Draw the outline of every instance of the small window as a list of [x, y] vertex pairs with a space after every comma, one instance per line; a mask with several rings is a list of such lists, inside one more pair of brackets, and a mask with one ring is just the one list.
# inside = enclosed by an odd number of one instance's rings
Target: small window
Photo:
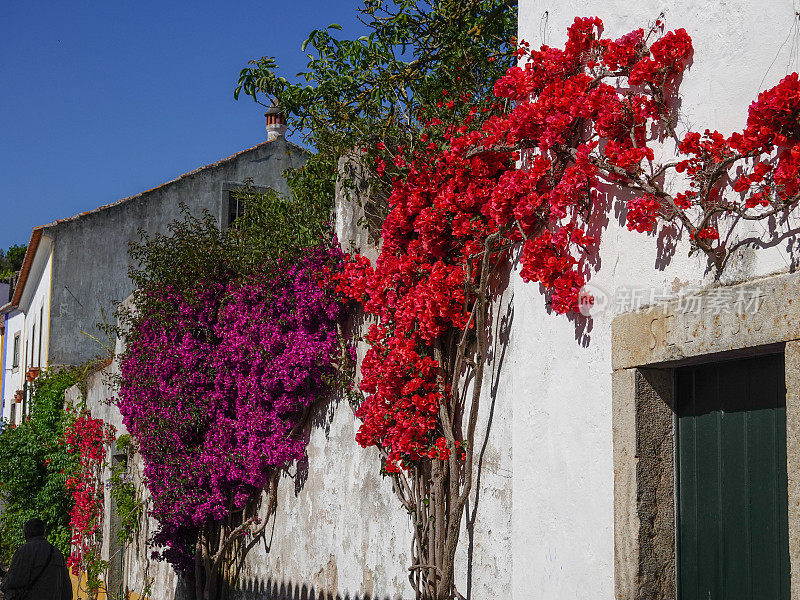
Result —
[[245, 213], [244, 201], [240, 199], [238, 193], [233, 192], [229, 192], [228, 197], [228, 227], [234, 226], [235, 221]]
[[14, 337], [13, 349], [12, 368], [16, 370], [19, 368], [20, 362], [20, 351], [21, 339], [21, 335], [18, 331]]

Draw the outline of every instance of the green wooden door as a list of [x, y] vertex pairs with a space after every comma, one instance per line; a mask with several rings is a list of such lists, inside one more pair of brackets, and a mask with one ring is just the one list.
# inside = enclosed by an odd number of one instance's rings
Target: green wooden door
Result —
[[678, 587], [680, 600], [789, 600], [789, 571], [784, 361], [782, 354], [679, 369], [676, 373], [678, 425], [677, 488], [678, 506]]

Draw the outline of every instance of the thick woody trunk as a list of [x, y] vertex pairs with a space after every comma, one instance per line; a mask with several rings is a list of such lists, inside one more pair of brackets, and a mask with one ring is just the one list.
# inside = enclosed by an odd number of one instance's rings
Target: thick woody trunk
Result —
[[[472, 488], [473, 451], [488, 345], [486, 329], [490, 317], [489, 276], [496, 265], [492, 265], [492, 247], [500, 235], [494, 234], [486, 240], [470, 318], [464, 330], [454, 331], [446, 344], [437, 343], [433, 349], [434, 356], [445, 372], [446, 380], [450, 382], [450, 401], [440, 407], [439, 421], [451, 455], [445, 460], [432, 459], [413, 464], [408, 475], [399, 472], [395, 479], [395, 490], [415, 521], [415, 536], [412, 547], [413, 564], [409, 576], [418, 600], [450, 600], [463, 598], [455, 586], [455, 558], [467, 501]], [[475, 338], [470, 342], [469, 323], [474, 324]]]

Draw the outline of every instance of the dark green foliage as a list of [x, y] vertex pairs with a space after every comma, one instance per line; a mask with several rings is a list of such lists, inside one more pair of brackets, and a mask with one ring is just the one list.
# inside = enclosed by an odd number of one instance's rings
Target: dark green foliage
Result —
[[[256, 272], [267, 272], [278, 259], [291, 260], [305, 249], [330, 242], [329, 220], [332, 203], [316, 200], [316, 193], [334, 184], [319, 177], [312, 177], [297, 186], [293, 200], [280, 197], [276, 192], [257, 193], [248, 184], [235, 193], [244, 203], [244, 212], [228, 230], [220, 231], [216, 218], [207, 212], [200, 218], [190, 215], [186, 206], [182, 207], [184, 218], [169, 225], [169, 233], [148, 236], [141, 232], [141, 241], [130, 244], [129, 253], [139, 267], [130, 269], [129, 276], [135, 285], [134, 304], [142, 314], [159, 314], [163, 295], [153, 293], [154, 290], [179, 290], [188, 297], [203, 290], [209, 282], [223, 282], [246, 278]], [[137, 316], [123, 309], [119, 314], [125, 330], [135, 329]], [[318, 173], [318, 166], [313, 157], [307, 165], [308, 169]]]
[[27, 519], [38, 517], [45, 522], [49, 539], [65, 556], [69, 555], [70, 542], [69, 517], [73, 498], [65, 486], [70, 473], [75, 473], [76, 461], [59, 442], [71, 415], [64, 408], [64, 391], [79, 381], [81, 374], [76, 370], [46, 371], [36, 380], [31, 405], [30, 418], [13, 430], [4, 422], [0, 440], [0, 498], [5, 507], [0, 519], [0, 557], [7, 563], [13, 551], [23, 543], [22, 526]]
[[[239, 199], [244, 201], [245, 211], [236, 221], [235, 230], [229, 230], [234, 253], [239, 259], [236, 268], [249, 271], [279, 258], [287, 258], [311, 246], [315, 246], [328, 239], [330, 228], [329, 221], [332, 204], [319, 200], [318, 194], [324, 194], [326, 185], [325, 178], [312, 177], [307, 180], [298, 174], [318, 170], [318, 162], [313, 158], [304, 168], [289, 173], [291, 179], [298, 178], [293, 199], [283, 198], [271, 190], [263, 194], [257, 193], [247, 186], [237, 192]], [[320, 182], [314, 189], [306, 189], [305, 181]]]
[[9, 278], [21, 268], [24, 258], [26, 250], [26, 246], [22, 245], [11, 245], [6, 251], [0, 250], [0, 280], [4, 280]]
[[360, 19], [371, 32], [355, 40], [339, 39], [334, 35], [338, 25], [312, 31], [302, 48], [309, 51], [307, 70], [298, 76], [306, 82], [294, 84], [277, 75], [277, 62], [265, 56], [241, 71], [236, 96], [243, 92], [257, 100], [263, 96], [276, 98], [290, 115], [290, 124], [306, 133], [310, 142], [321, 152], [330, 148], [348, 149], [365, 140], [404, 137], [416, 129], [420, 106], [449, 117], [453, 110], [434, 110], [445, 89], [450, 97], [464, 93], [481, 99], [490, 93], [494, 82], [513, 62], [516, 27], [516, 2], [493, 0], [435, 0], [429, 3], [406, 0], [367, 0], [360, 10]]

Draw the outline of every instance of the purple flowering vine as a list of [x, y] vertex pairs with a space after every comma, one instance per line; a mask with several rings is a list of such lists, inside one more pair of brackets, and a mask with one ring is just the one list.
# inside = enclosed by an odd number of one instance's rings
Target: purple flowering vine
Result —
[[245, 277], [220, 269], [186, 289], [155, 283], [136, 292], [150, 312], [136, 315], [129, 326], [126, 353], [122, 356], [118, 405], [144, 461], [145, 480], [153, 499], [152, 514], [160, 525], [153, 540], [163, 556], [179, 570], [190, 571], [196, 566], [203, 533], [211, 526], [240, 519], [247, 504], [260, 496], [275, 470], [303, 457], [306, 442], [297, 434], [311, 405], [332, 392], [342, 354], [342, 341], [337, 329], [341, 307], [325, 274], [339, 267], [343, 258], [339, 249], [322, 246], [306, 249], [290, 259], [280, 260]]

